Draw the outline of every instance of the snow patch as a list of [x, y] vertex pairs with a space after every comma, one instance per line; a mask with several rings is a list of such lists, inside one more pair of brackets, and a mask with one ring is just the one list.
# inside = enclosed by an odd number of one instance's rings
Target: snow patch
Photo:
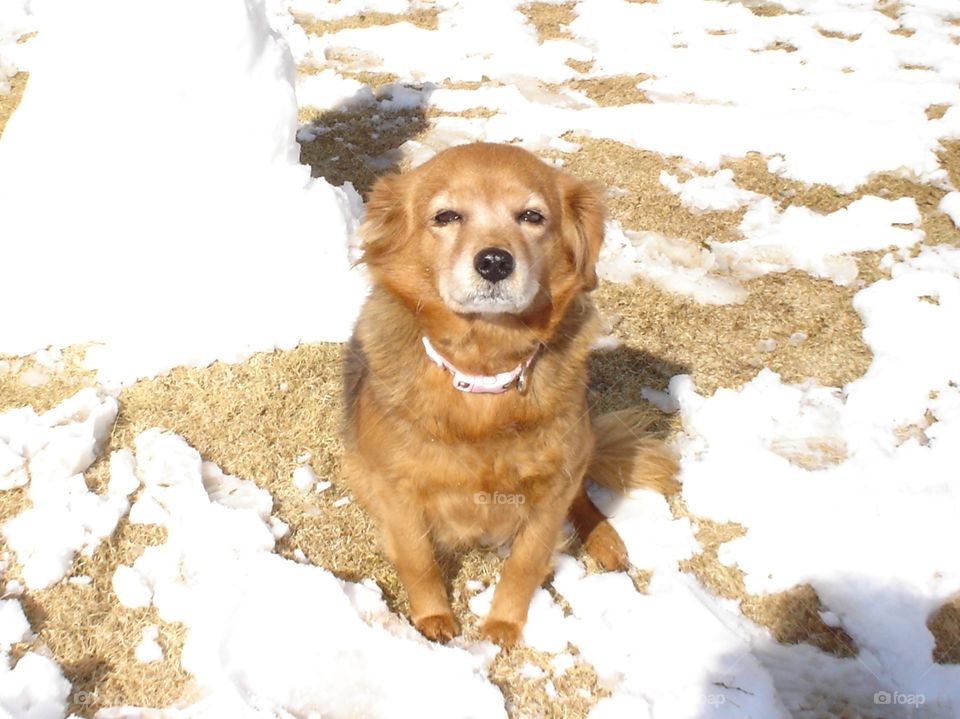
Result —
[[960, 192], [955, 191], [947, 194], [942, 198], [937, 208], [949, 216], [955, 226], [960, 227]]
[[115, 584], [149, 588], [150, 599], [164, 620], [182, 622], [188, 627], [181, 662], [204, 690], [203, 710], [216, 716], [255, 717], [265, 711], [303, 715], [318, 712], [335, 716], [394, 716], [398, 714], [437, 717], [453, 716], [466, 705], [475, 716], [504, 716], [502, 695], [484, 677], [484, 661], [465, 650], [428, 643], [408, 623], [389, 612], [375, 585], [344, 582], [318, 567], [286, 560], [273, 553], [274, 539], [264, 513], [270, 511], [245, 480], [232, 479], [235, 492], [223, 493], [206, 478], [220, 475], [178, 436], [151, 429], [136, 438], [135, 464], [144, 487], [131, 512], [131, 522], [144, 517], [167, 528], [167, 543], [148, 547], [131, 567], [121, 566], [114, 578]]
[[138, 661], [145, 663], [162, 660], [164, 656], [162, 648], [157, 641], [159, 634], [159, 628], [155, 625], [148, 625], [142, 629], [142, 638], [135, 649], [134, 653]]
[[[857, 681], [844, 685], [825, 676], [818, 680], [865, 711], [874, 711], [874, 691], [924, 696], [931, 717], [960, 706], [960, 669], [932, 663], [933, 639], [925, 624], [931, 613], [960, 591], [960, 575], [952, 558], [960, 533], [955, 518], [960, 510], [960, 492], [953, 469], [960, 460], [960, 377], [951, 356], [952, 337], [942, 329], [960, 324], [960, 250], [941, 246], [921, 250], [917, 257], [893, 264], [891, 279], [878, 281], [856, 295], [854, 303], [864, 322], [864, 338], [875, 356], [866, 374], [839, 390], [810, 382], [789, 386], [767, 369], [739, 390], [719, 389], [711, 398], [698, 395], [687, 377], [674, 377], [669, 390], [679, 403], [683, 425], [681, 477], [687, 506], [695, 515], [742, 524], [747, 533], [720, 547], [719, 560], [742, 570], [749, 593], [775, 592], [808, 582], [861, 650], [858, 659], [840, 662], [846, 674]], [[786, 669], [778, 665], [769, 668], [781, 683]], [[911, 435], [898, 431], [910, 423], [919, 428]]]
[[857, 279], [858, 271], [853, 253], [890, 247], [909, 248], [923, 239], [918, 208], [913, 198], [901, 198], [893, 201], [867, 195], [832, 213], [821, 214], [803, 207], [791, 206], [781, 212], [770, 197], [752, 200], [739, 226], [744, 240], [723, 242], [708, 239], [704, 245], [682, 238], [672, 238], [653, 232], [624, 232], [616, 222], [608, 221], [597, 269], [603, 278], [624, 283], [638, 275], [653, 282], [666, 291], [688, 296], [703, 304], [730, 304], [745, 301], [746, 293], [741, 282], [769, 273], [799, 269], [815, 277], [829, 279], [839, 285], [850, 285]]
[[66, 701], [71, 684], [64, 678], [60, 669], [51, 659], [31, 651], [26, 652], [14, 665], [9, 654], [12, 644], [30, 640], [33, 634], [19, 601], [14, 599], [0, 599], [0, 717], [28, 717], [32, 719], [62, 719], [66, 710]]
[[757, 200], [761, 196], [756, 193], [739, 188], [733, 180], [733, 170], [725, 169], [711, 175], [694, 177], [682, 182], [666, 171], [661, 172], [659, 180], [667, 189], [679, 195], [682, 205], [697, 211], [716, 211], [733, 210]]
[[793, 268], [805, 271], [815, 277], [827, 278], [839, 285], [850, 285], [857, 277], [856, 261], [848, 255], [855, 252], [893, 247], [911, 247], [923, 238], [923, 232], [917, 228], [920, 222], [920, 213], [913, 198], [900, 198], [892, 201], [873, 196], [864, 196], [844, 208], [828, 214], [821, 214], [803, 207], [791, 206], [781, 213], [771, 198], [765, 197], [753, 204], [744, 216], [739, 228], [745, 237], [741, 242], [711, 243], [711, 251], [716, 256], [718, 269], [730, 271], [739, 278], [746, 279], [770, 272], [783, 272]]
[[70, 569], [75, 553], [91, 554], [102, 538], [110, 536], [119, 520], [129, 509], [128, 496], [140, 483], [118, 472], [116, 481], [111, 481], [104, 496], [89, 491], [82, 473], [94, 462], [107, 438], [117, 415], [118, 405], [115, 399], [88, 387], [41, 416], [28, 407], [10, 410], [0, 416], [0, 488], [25, 485], [32, 505], [5, 523], [0, 531], [22, 566], [22, 575], [27, 587], [35, 589], [45, 588], [62, 579]]
[[[104, 383], [122, 384], [184, 364], [206, 365], [214, 360], [238, 361], [254, 351], [294, 347], [301, 341], [345, 340], [366, 290], [360, 272], [349, 269], [348, 244], [362, 211], [360, 198], [350, 187], [335, 189], [298, 162], [293, 64], [287, 45], [272, 31], [261, 0], [199, 4], [186, 0], [154, 4], [100, 0], [92, 3], [36, 3], [36, 20], [42, 30], [29, 44], [34, 47], [29, 88], [0, 138], [0, 193], [4, 207], [5, 264], [21, 268], [0, 283], [0, 306], [10, 308], [0, 343], [0, 352], [24, 355], [45, 347], [91, 343], [84, 361]], [[84, 141], [60, 143], [55, 158], [49, 151], [50, 138], [62, 135], [64, 106], [71, 108], [70, 134]], [[170, 55], [170, 37], [177, 37], [177, 52]], [[337, 306], [338, 312], [322, 313], [323, 306]]]

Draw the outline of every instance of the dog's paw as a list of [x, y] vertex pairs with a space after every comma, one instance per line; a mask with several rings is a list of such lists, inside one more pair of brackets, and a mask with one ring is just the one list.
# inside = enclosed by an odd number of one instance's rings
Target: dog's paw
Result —
[[589, 535], [584, 543], [584, 548], [588, 555], [594, 558], [602, 568], [609, 571], [626, 570], [629, 566], [627, 550], [620, 536], [608, 521], [603, 521], [596, 525]]
[[486, 619], [480, 627], [482, 634], [495, 643], [503, 647], [510, 647], [514, 645], [520, 637], [522, 630], [522, 624], [506, 620], [490, 619]]
[[415, 620], [415, 625], [418, 631], [430, 640], [442, 642], [448, 641], [460, 633], [460, 627], [453, 615], [447, 614], [432, 615]]

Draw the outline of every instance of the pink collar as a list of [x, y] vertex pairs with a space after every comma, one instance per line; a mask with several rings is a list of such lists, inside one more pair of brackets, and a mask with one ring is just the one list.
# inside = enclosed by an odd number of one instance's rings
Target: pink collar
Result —
[[435, 350], [428, 338], [424, 336], [422, 340], [427, 355], [437, 366], [453, 374], [453, 385], [457, 390], [468, 393], [491, 393], [496, 394], [505, 392], [514, 385], [521, 394], [525, 392], [528, 370], [544, 345], [539, 344], [530, 356], [511, 371], [503, 372], [493, 376], [473, 375], [463, 373]]

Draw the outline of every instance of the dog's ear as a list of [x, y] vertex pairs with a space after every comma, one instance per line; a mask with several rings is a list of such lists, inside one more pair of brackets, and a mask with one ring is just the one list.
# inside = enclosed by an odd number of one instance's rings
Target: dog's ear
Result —
[[406, 181], [401, 175], [386, 175], [377, 180], [366, 203], [365, 214], [360, 230], [362, 257], [360, 262], [373, 266], [381, 264], [404, 244], [410, 232], [406, 194]]
[[600, 192], [596, 186], [562, 174], [560, 183], [563, 208], [563, 232], [565, 244], [575, 270], [581, 281], [583, 289], [589, 291], [595, 289], [597, 285], [596, 264], [604, 235], [605, 209]]

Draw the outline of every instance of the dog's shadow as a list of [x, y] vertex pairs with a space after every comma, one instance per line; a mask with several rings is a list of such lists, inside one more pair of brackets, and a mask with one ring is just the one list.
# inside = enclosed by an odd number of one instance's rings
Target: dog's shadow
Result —
[[659, 410], [644, 396], [644, 392], [664, 393], [672, 376], [691, 372], [688, 367], [658, 357], [648, 352], [624, 345], [610, 350], [596, 351], [591, 354], [588, 364], [588, 399], [593, 416], [597, 416], [614, 411], [637, 407], [649, 408], [655, 418], [651, 429], [656, 432], [666, 432], [674, 427], [669, 415]]

